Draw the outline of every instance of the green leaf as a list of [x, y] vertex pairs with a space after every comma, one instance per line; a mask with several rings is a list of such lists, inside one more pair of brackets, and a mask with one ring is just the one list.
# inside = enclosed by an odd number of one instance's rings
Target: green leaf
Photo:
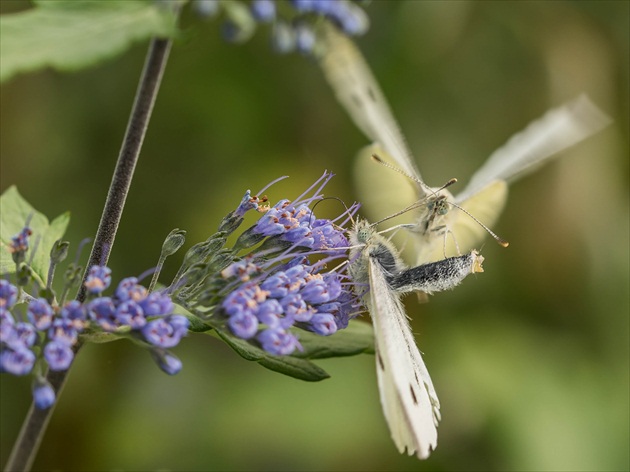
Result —
[[153, 37], [173, 37], [176, 32], [176, 16], [173, 11], [173, 3], [136, 0], [119, 0], [97, 1], [74, 0], [44, 1], [39, 0], [33, 9], [0, 16], [0, 81], [4, 82], [18, 73], [34, 71], [49, 66], [61, 71], [71, 71], [90, 66], [123, 53], [133, 43]]
[[26, 258], [33, 257], [31, 267], [35, 273], [42, 281], [46, 281], [50, 262], [50, 251], [54, 243], [64, 235], [69, 222], [70, 216], [69, 212], [64, 213], [56, 218], [50, 223], [44, 215], [33, 208], [19, 193], [15, 186], [10, 186], [0, 197], [0, 274], [7, 274], [14, 273], [16, 268], [8, 248], [12, 237], [22, 230], [29, 216], [31, 217], [29, 225], [33, 232], [30, 238], [30, 246], [29, 251], [36, 249], [34, 255], [28, 251]]
[[304, 349], [304, 352], [297, 352], [292, 356], [308, 359], [319, 359], [335, 357], [353, 356], [363, 353], [374, 354], [374, 339], [372, 326], [368, 323], [355, 320], [350, 322], [347, 328], [339, 331], [330, 336], [322, 336], [312, 333], [299, 330], [299, 340]]
[[320, 381], [330, 377], [330, 375], [324, 369], [309, 361], [290, 356], [275, 356], [267, 355], [266, 357], [258, 361], [258, 363], [270, 370], [285, 374], [294, 378], [306, 381]]
[[330, 377], [327, 372], [309, 360], [357, 355], [363, 353], [374, 353], [374, 342], [372, 326], [366, 322], [352, 320], [346, 329], [337, 332], [331, 336], [321, 336], [301, 330], [295, 331], [305, 351], [295, 353], [290, 356], [274, 356], [242, 339], [238, 338], [207, 322], [177, 304], [174, 312], [186, 316], [190, 321], [189, 330], [193, 332], [204, 332], [220, 339], [230, 346], [235, 352], [248, 361], [254, 361], [269, 369], [301, 380], [312, 381], [318, 381]]
[[109, 332], [96, 331], [94, 332], [85, 332], [80, 334], [80, 339], [84, 342], [94, 343], [98, 344], [102, 344], [129, 338], [129, 334], [120, 334]]
[[257, 362], [261, 365], [269, 369], [292, 377], [298, 379], [308, 381], [319, 381], [329, 377], [329, 374], [323, 369], [307, 360], [289, 356], [274, 356], [267, 353], [263, 350], [250, 344], [246, 341], [232, 336], [217, 329], [215, 333], [242, 357], [247, 360]]

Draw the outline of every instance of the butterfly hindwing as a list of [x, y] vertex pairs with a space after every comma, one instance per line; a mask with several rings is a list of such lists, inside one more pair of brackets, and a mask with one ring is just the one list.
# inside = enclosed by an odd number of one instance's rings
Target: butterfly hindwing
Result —
[[535, 170], [549, 158], [600, 131], [611, 123], [611, 119], [605, 114], [584, 94], [575, 99], [549, 111], [540, 118], [532, 122], [524, 129], [510, 138], [507, 143], [495, 151], [475, 173], [464, 190], [456, 196], [456, 201], [461, 203], [496, 180], [513, 181]]
[[[451, 209], [442, 219], [443, 228], [433, 228], [433, 234], [423, 236], [418, 234], [415, 240], [415, 264], [421, 264], [440, 260], [444, 258], [466, 253], [480, 244], [487, 235], [486, 230], [468, 215], [456, 209]], [[460, 207], [491, 228], [498, 219], [506, 203], [508, 194], [508, 187], [506, 181], [494, 181], [473, 195], [462, 203]]]

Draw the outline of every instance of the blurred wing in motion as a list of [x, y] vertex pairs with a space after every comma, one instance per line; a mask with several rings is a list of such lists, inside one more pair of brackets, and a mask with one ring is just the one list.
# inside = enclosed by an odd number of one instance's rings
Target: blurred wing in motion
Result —
[[[391, 215], [418, 200], [418, 194], [415, 186], [409, 178], [375, 163], [371, 158], [371, 154], [376, 154], [384, 160], [390, 162], [395, 161], [379, 144], [373, 144], [360, 149], [354, 161], [354, 172], [355, 184], [360, 196], [362, 205], [372, 221], [380, 220], [384, 215]], [[420, 212], [416, 210], [388, 221], [388, 226], [403, 222], [410, 223], [418, 220]]]
[[[421, 178], [413, 157], [386, 100], [370, 68], [359, 50], [352, 40], [340, 32], [332, 25], [326, 24], [323, 28], [323, 51], [320, 57], [320, 65], [337, 98], [349, 114], [357, 127], [372, 141], [378, 144], [387, 154], [384, 159], [391, 158], [390, 162], [418, 180]], [[425, 196], [425, 190], [414, 182], [419, 196]]]
[[612, 120], [604, 113], [584, 94], [557, 108], [550, 110], [542, 117], [531, 123], [522, 131], [512, 136], [506, 144], [494, 152], [479, 170], [474, 174], [466, 188], [456, 198], [457, 202], [462, 202], [494, 181], [498, 180], [513, 181], [535, 170], [549, 158], [598, 132], [610, 124]]

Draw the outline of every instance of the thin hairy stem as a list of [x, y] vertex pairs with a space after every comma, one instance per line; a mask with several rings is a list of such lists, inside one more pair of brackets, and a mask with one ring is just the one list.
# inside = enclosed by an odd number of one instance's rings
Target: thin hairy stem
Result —
[[[160, 84], [171, 46], [171, 41], [166, 39], [155, 39], [151, 42], [122, 145], [88, 264], [87, 269], [96, 264], [106, 264], [113, 245], [127, 196]], [[19, 435], [5, 469], [8, 472], [21, 472], [30, 470], [54, 408], [39, 410], [32, 404], [23, 424]], [[47, 371], [46, 377], [59, 398], [68, 376], [69, 370], [61, 372]], [[76, 299], [83, 302], [85, 295], [85, 289], [82, 284]], [[80, 349], [80, 342], [72, 348], [77, 353]]]
[[[112, 180], [94, 243], [87, 266], [87, 270], [93, 265], [106, 265], [114, 241], [134, 172], [163, 73], [171, 44], [171, 40], [157, 39], [152, 41], [148, 54], [143, 73], [137, 92], [135, 101]], [[85, 287], [82, 283], [76, 300], [83, 301], [85, 297]]]

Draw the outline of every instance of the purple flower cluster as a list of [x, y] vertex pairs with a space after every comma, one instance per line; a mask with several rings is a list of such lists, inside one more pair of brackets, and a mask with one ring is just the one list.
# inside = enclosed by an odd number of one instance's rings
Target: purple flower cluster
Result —
[[[171, 375], [181, 370], [181, 362], [166, 350], [177, 345], [187, 333], [189, 323], [186, 317], [173, 314], [174, 306], [169, 295], [155, 291], [150, 293], [133, 277], [124, 279], [118, 284], [113, 297], [99, 296], [111, 283], [111, 270], [103, 266], [94, 266], [89, 270], [85, 285], [92, 298], [83, 303], [71, 301], [61, 306], [44, 298], [32, 298], [27, 295], [26, 316], [21, 316], [17, 287], [4, 279], [0, 279], [0, 371], [20, 376], [32, 373], [40, 355], [51, 371], [63, 371], [69, 369], [74, 357], [73, 347], [78, 343], [79, 334], [88, 329], [92, 332], [117, 332], [120, 336], [126, 333], [148, 347], [161, 368]], [[33, 392], [35, 404], [38, 408], [47, 408], [54, 403], [54, 390], [41, 376], [37, 368]]]
[[257, 195], [252, 196], [250, 190], [247, 190], [238, 207], [234, 214], [238, 217], [242, 217], [248, 210], [266, 211], [266, 207], [261, 205], [267, 201], [267, 196], [258, 197]]
[[265, 214], [260, 218], [255, 227], [255, 232], [267, 236], [276, 236], [280, 239], [315, 251], [321, 251], [333, 255], [341, 255], [347, 249], [348, 245], [343, 229], [335, 225], [330, 219], [317, 219], [309, 207], [313, 202], [322, 199], [320, 192], [333, 176], [333, 174], [325, 173], [308, 189], [306, 194], [319, 185], [313, 196], [302, 201], [301, 197], [294, 203], [288, 200], [282, 200], [272, 207], [267, 209]]
[[364, 11], [354, 3], [346, 0], [291, 0], [290, 2], [297, 11], [304, 14], [314, 14], [323, 16], [329, 19], [339, 26], [346, 34], [353, 36], [364, 34], [368, 26]]
[[27, 306], [27, 321], [21, 320], [11, 312], [17, 301], [15, 295], [18, 289], [3, 278], [0, 282], [1, 305], [0, 312], [0, 371], [10, 373], [14, 375], [25, 375], [31, 372], [37, 359], [33, 348], [39, 345], [43, 345], [43, 356], [52, 371], [67, 370], [74, 356], [72, 346], [77, 343], [78, 335], [85, 326], [86, 319], [84, 310], [77, 310], [78, 302], [71, 302], [56, 312], [45, 298], [31, 299]]
[[[309, 264], [307, 258], [296, 258], [289, 264], [265, 276], [244, 283], [227, 295], [221, 303], [222, 312], [227, 318], [227, 325], [233, 334], [243, 339], [256, 340], [265, 351], [275, 355], [290, 355], [296, 348], [301, 349], [298, 338], [288, 330], [294, 325], [321, 335], [329, 335], [346, 326], [353, 310], [353, 303], [351, 297], [343, 297], [342, 276], [335, 272], [317, 273], [316, 267]], [[229, 273], [236, 272], [230, 269]]]
[[29, 243], [28, 238], [32, 235], [32, 231], [27, 225], [21, 231], [21, 232], [11, 238], [11, 242], [9, 245], [9, 252], [13, 254], [18, 253], [23, 253], [27, 251], [29, 247]]
[[315, 250], [328, 250], [340, 248], [347, 249], [348, 243], [344, 231], [337, 227], [329, 220], [315, 219], [309, 207], [303, 204], [296, 207], [286, 200], [275, 205], [261, 218], [256, 226], [257, 232], [267, 236], [279, 236], [282, 240]]
[[118, 285], [114, 297], [98, 297], [87, 303], [86, 307], [89, 319], [98, 325], [103, 331], [110, 332], [126, 327], [143, 338], [147, 342], [153, 346], [160, 348], [170, 348], [176, 346], [182, 337], [186, 335], [188, 326], [188, 319], [183, 316], [172, 314], [174, 306], [169, 295], [158, 292], [149, 293], [145, 287], [139, 284], [136, 277], [124, 278]]
[[215, 17], [223, 10], [227, 17], [222, 26], [224, 40], [232, 42], [239, 42], [248, 39], [253, 33], [256, 24], [268, 24], [272, 26], [272, 46], [277, 52], [286, 53], [297, 51], [307, 54], [312, 52], [316, 44], [315, 25], [324, 17], [336, 25], [345, 33], [351, 36], [363, 35], [369, 27], [369, 20], [364, 10], [355, 2], [347, 0], [252, 0], [247, 3], [232, 0], [223, 4], [217, 0], [194, 0], [196, 12], [205, 17]]
[[[248, 190], [236, 211], [241, 218], [251, 208], [263, 213], [256, 223], [238, 238], [242, 248], [253, 248], [249, 254], [228, 264], [206, 286], [217, 287], [215, 294], [219, 307], [217, 314], [222, 325], [234, 335], [261, 347], [273, 355], [288, 355], [302, 348], [293, 327], [326, 336], [346, 327], [350, 318], [356, 314], [359, 303], [351, 289], [344, 273], [334, 271], [324, 272], [328, 262], [346, 258], [348, 245], [343, 229], [332, 220], [316, 218], [311, 208], [313, 203], [323, 199], [322, 191], [333, 175], [326, 171], [316, 182], [294, 201], [284, 199], [271, 207], [258, 205], [259, 201], [253, 201]], [[355, 204], [342, 215], [349, 218], [359, 207]]]
[[11, 242], [7, 246], [8, 250], [11, 255], [14, 262], [18, 265], [25, 261], [25, 254], [29, 248], [29, 238], [33, 233], [28, 224], [29, 217], [26, 224], [20, 232], [11, 238]]

